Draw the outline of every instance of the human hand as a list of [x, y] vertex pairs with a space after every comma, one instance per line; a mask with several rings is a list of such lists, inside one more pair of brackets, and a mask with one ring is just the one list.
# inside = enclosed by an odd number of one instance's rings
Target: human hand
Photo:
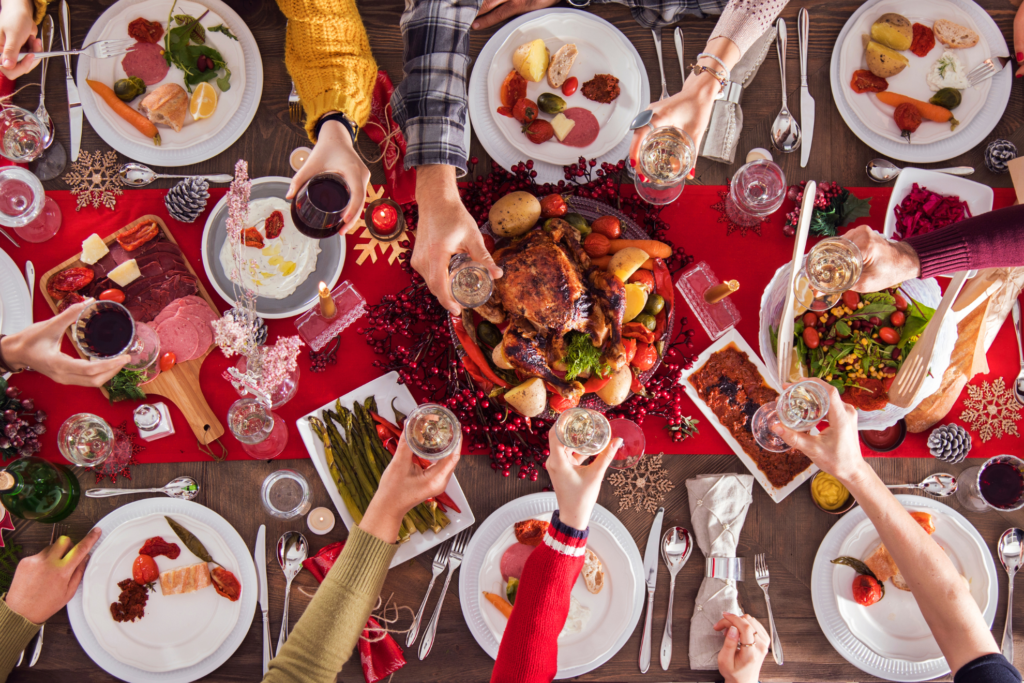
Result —
[[[696, 150], [700, 149], [701, 141], [712, 114], [716, 95], [720, 88], [719, 84], [708, 76], [697, 77], [690, 75], [686, 79], [682, 90], [669, 98], [651, 103], [648, 108], [654, 112], [651, 123], [652, 127], [674, 126], [687, 132], [693, 140]], [[644, 127], [634, 131], [629, 153], [630, 164], [637, 166], [640, 147], [644, 139], [651, 131], [651, 127]], [[696, 157], [693, 166], [688, 177], [692, 178], [695, 172]]]
[[347, 128], [340, 122], [332, 120], [322, 124], [319, 137], [312, 152], [300, 169], [292, 179], [285, 199], [290, 201], [307, 182], [319, 173], [330, 172], [341, 175], [348, 187], [351, 197], [343, 217], [342, 235], [346, 234], [362, 214], [370, 173], [354, 148], [352, 137]]
[[450, 293], [448, 278], [448, 268], [452, 255], [466, 252], [473, 260], [486, 266], [494, 280], [502, 277], [502, 270], [494, 262], [484, 243], [482, 235], [476, 222], [464, 207], [455, 180], [454, 167], [431, 165], [417, 168], [417, 197], [419, 216], [411, 264], [424, 280], [441, 305], [455, 316], [461, 314], [461, 307]]
[[893, 242], [887, 239], [880, 233], [865, 225], [861, 225], [842, 235], [857, 246], [863, 256], [863, 269], [860, 277], [851, 289], [858, 292], [876, 292], [899, 284], [904, 281], [918, 277], [920, 273], [920, 261], [914, 249], [906, 242]]
[[613, 438], [609, 444], [588, 467], [582, 465], [590, 456], [578, 455], [561, 443], [553, 427], [549, 431], [549, 455], [546, 465], [557, 499], [560, 520], [571, 527], [582, 531], [588, 527], [591, 514], [597, 501], [604, 475], [615, 455], [623, 443], [622, 438]]
[[723, 612], [723, 618], [713, 626], [716, 631], [726, 631], [724, 644], [718, 656], [719, 671], [726, 683], [757, 683], [761, 666], [769, 648], [770, 638], [762, 625], [754, 618], [747, 614], [739, 616]]
[[72, 357], [63, 353], [60, 347], [65, 330], [76, 321], [80, 313], [95, 300], [89, 299], [69, 307], [62, 313], [48, 320], [33, 324], [20, 332], [7, 336], [3, 340], [2, 356], [12, 370], [18, 370], [29, 367], [60, 384], [99, 387], [111, 379], [131, 358], [127, 354], [111, 359], [99, 361], [88, 361]]
[[514, 16], [538, 9], [543, 9], [556, 4], [559, 0], [484, 0], [481, 6], [476, 19], [471, 26], [474, 31], [488, 28]]
[[33, 20], [34, 6], [25, 0], [7, 0], [0, 9], [0, 45], [2, 45], [2, 58], [0, 58], [0, 73], [12, 80], [28, 72], [37, 65], [38, 60], [32, 55], [26, 57], [19, 63], [16, 58], [27, 42], [29, 51], [38, 52], [42, 50], [42, 43], [36, 38], [37, 28]]
[[382, 474], [380, 483], [359, 526], [362, 530], [372, 534], [388, 543], [393, 543], [397, 537], [403, 518], [407, 512], [428, 498], [436, 496], [444, 491], [460, 458], [461, 442], [455, 452], [425, 469], [416, 461], [403, 433], [399, 441], [393, 458]]
[[91, 530], [82, 541], [73, 547], [69, 536], [61, 536], [52, 544], [39, 553], [22, 559], [18, 564], [6, 600], [8, 607], [34, 624], [42, 624], [66, 605], [75, 593], [84, 573], [91, 550], [100, 537], [102, 530], [97, 527]]

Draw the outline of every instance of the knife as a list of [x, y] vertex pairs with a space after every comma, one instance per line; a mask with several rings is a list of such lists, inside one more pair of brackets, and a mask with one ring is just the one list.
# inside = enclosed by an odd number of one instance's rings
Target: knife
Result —
[[[65, 54], [66, 79], [68, 98], [71, 147], [70, 157], [71, 161], [77, 161], [80, 149], [82, 131], [83, 115], [79, 93], [72, 72], [70, 56]], [[66, 0], [61, 0], [59, 11], [59, 29], [61, 36], [63, 48], [71, 51], [70, 36], [70, 25], [69, 8]]]
[[779, 384], [777, 388], [781, 393], [783, 385], [792, 381], [791, 374], [792, 362], [796, 289], [797, 282], [803, 269], [805, 249], [808, 237], [810, 221], [814, 212], [814, 200], [816, 193], [816, 181], [808, 181], [806, 185], [796, 231], [794, 249], [785, 302], [782, 313], [778, 335], [778, 359]]
[[800, 95], [801, 127], [803, 138], [801, 150], [801, 168], [807, 167], [813, 139], [815, 118], [815, 102], [809, 91], [807, 79], [807, 70], [809, 34], [809, 13], [806, 8], [801, 8], [798, 13], [798, 37], [801, 77]]
[[684, 64], [684, 38], [682, 29], [677, 26], [674, 30], [674, 41], [683, 81], [686, 79], [686, 72]]
[[25, 276], [30, 296], [30, 302], [29, 317], [31, 322], [33, 316], [34, 297], [35, 279], [35, 272], [34, 265], [30, 260], [25, 262]]
[[268, 671], [270, 659], [272, 659], [270, 629], [268, 607], [268, 592], [266, 562], [266, 525], [261, 525], [258, 531], [254, 553], [258, 577], [259, 589], [259, 604], [262, 612], [263, 632], [263, 651], [262, 656], [264, 678]]
[[639, 659], [639, 666], [641, 673], [646, 673], [650, 665], [652, 650], [652, 619], [654, 594], [657, 580], [659, 549], [664, 512], [664, 507], [657, 510], [650, 532], [644, 556], [644, 573], [647, 586], [648, 599], [645, 625], [641, 643]]

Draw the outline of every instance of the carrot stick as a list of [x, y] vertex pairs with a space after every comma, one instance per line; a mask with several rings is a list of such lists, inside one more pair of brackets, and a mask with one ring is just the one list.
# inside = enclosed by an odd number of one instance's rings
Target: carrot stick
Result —
[[954, 117], [950, 110], [934, 104], [889, 91], [875, 93], [879, 100], [886, 104], [895, 107], [903, 103], [908, 103], [916, 107], [924, 117], [932, 121], [951, 124], [951, 130], [955, 128], [959, 123]]
[[[595, 267], [600, 268], [607, 269], [611, 259], [611, 255], [604, 255], [606, 256], [595, 257], [591, 257], [591, 262]], [[642, 269], [653, 270], [654, 266], [654, 258], [648, 258], [641, 266]]]
[[162, 142], [156, 127], [147, 117], [134, 110], [118, 98], [110, 87], [97, 81], [87, 80], [88, 84], [99, 97], [119, 116], [134, 127], [145, 136], [153, 139], [155, 145], [159, 146]]
[[512, 612], [513, 606], [502, 596], [484, 591], [483, 594], [488, 601], [493, 605], [508, 619]]
[[608, 253], [615, 253], [629, 247], [634, 247], [639, 248], [644, 251], [652, 258], [670, 258], [672, 255], [672, 248], [668, 245], [660, 241], [651, 240], [611, 239]]

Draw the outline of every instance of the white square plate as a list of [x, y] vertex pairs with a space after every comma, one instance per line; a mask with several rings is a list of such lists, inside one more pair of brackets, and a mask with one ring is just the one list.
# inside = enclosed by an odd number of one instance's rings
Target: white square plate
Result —
[[973, 217], [993, 210], [994, 193], [991, 187], [965, 178], [918, 168], [906, 168], [900, 174], [895, 182], [885, 216], [883, 235], [892, 240], [896, 224], [894, 209], [908, 196], [914, 183], [933, 192], [943, 195], [956, 195], [967, 204]]

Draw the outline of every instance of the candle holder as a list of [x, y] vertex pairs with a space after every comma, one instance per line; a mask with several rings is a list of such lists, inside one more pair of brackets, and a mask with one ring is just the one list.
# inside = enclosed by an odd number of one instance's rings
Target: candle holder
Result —
[[390, 198], [381, 198], [369, 204], [365, 209], [364, 220], [366, 226], [372, 237], [381, 242], [392, 242], [403, 236], [405, 229], [404, 213], [401, 207]]
[[[319, 351], [332, 339], [337, 336], [357, 319], [364, 315], [366, 304], [361, 294], [347, 281], [343, 281], [331, 292], [329, 297], [323, 297], [308, 311], [297, 318], [294, 324], [303, 341], [315, 352]], [[334, 315], [329, 317], [322, 312], [322, 304], [325, 298], [334, 304]]]
[[676, 286], [706, 332], [712, 341], [717, 340], [742, 319], [738, 310], [728, 295], [714, 303], [708, 303], [705, 295], [710, 289], [722, 284], [706, 262], [699, 262], [681, 274], [676, 282]]

